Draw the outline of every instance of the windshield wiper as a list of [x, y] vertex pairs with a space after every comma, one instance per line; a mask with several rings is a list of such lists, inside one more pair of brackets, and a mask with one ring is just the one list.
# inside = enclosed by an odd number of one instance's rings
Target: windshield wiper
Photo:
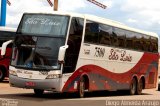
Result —
[[20, 45], [23, 47], [28, 47], [35, 48], [37, 46], [35, 45], [23, 44]]

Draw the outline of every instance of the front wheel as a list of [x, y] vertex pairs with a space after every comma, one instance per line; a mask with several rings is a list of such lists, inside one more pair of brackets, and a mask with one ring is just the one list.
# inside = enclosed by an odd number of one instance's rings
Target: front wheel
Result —
[[34, 89], [34, 92], [36, 96], [42, 96], [44, 92], [44, 90], [36, 89]]
[[134, 78], [133, 78], [130, 85], [130, 89], [129, 92], [130, 90], [130, 95], [134, 95], [136, 93], [137, 87], [136, 79]]
[[0, 82], [4, 80], [5, 76], [5, 72], [1, 69], [0, 70]]
[[83, 77], [80, 79], [78, 92], [79, 93], [79, 97], [82, 98], [84, 97], [85, 91], [85, 81]]

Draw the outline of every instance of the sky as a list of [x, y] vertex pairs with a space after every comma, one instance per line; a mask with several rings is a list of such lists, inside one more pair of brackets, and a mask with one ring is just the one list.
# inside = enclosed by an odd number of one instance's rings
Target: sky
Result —
[[[96, 0], [106, 5], [108, 7], [105, 9], [103, 9], [91, 3], [86, 0], [59, 0], [59, 11], [73, 12], [85, 14], [90, 14], [106, 18], [120, 22], [128, 26], [144, 30], [158, 33], [160, 36], [160, 0]], [[6, 25], [12, 27], [17, 27], [24, 12], [53, 12], [53, 7], [52, 7], [48, 4], [47, 0], [8, 0], [11, 2], [11, 6], [7, 6], [7, 14]]]

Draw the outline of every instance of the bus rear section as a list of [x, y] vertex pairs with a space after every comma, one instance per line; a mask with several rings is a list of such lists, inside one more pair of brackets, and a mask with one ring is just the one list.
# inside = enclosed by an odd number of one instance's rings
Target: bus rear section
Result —
[[[11, 44], [10, 40], [13, 40], [15, 36], [16, 30], [15, 28], [4, 27], [0, 27], [0, 46], [2, 49], [2, 45], [5, 43], [7, 44], [6, 47], [5, 53], [4, 55], [0, 57], [0, 81], [3, 81], [6, 76], [7, 78], [9, 74], [8, 72], [10, 61], [12, 50], [12, 42]], [[1, 48], [0, 50], [1, 52]], [[10, 43], [7, 43], [8, 42]]]
[[107, 90], [112, 91], [121, 90], [125, 90], [129, 91], [131, 95], [137, 94], [141, 94], [142, 89], [148, 89], [156, 87], [158, 71], [158, 42], [158, 37], [155, 33], [150, 33], [134, 29], [123, 25], [113, 21], [103, 19], [98, 17], [87, 15], [63, 13], [46, 14], [38, 13], [28, 13], [24, 14], [17, 30], [15, 39], [13, 43], [12, 60], [9, 69], [10, 69], [9, 78], [11, 87], [16, 87], [30, 89], [34, 89], [35, 94], [40, 95], [46, 90], [48, 91], [61, 92], [78, 92], [79, 97], [84, 97], [85, 91], [94, 91]]

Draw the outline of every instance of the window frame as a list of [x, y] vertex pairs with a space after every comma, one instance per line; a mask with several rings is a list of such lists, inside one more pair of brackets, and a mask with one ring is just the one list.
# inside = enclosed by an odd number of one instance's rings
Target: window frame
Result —
[[[133, 31], [118, 27], [102, 23], [90, 20], [86, 20], [86, 22], [88, 21], [94, 22], [98, 24], [100, 27], [100, 24], [105, 25], [112, 28], [111, 40], [111, 44], [101, 44], [100, 41], [100, 36], [99, 38], [100, 34], [99, 35], [100, 31], [99, 32], [97, 35], [98, 37], [98, 41], [96, 43], [88, 42], [85, 41], [86, 33], [86, 27], [85, 30], [84, 39], [83, 43], [86, 43], [99, 45], [111, 47], [114, 47], [122, 49], [126, 49], [139, 52], [157, 53], [158, 53], [158, 39], [159, 38], [155, 37], [145, 34]], [[116, 29], [121, 30], [123, 30], [125, 35], [124, 37], [123, 35], [125, 43], [123, 47], [120, 46], [115, 44], [113, 46], [113, 42], [112, 40], [114, 32]], [[153, 51], [145, 49], [144, 48], [143, 42], [149, 42], [153, 43], [155, 47], [155, 50]], [[132, 41], [132, 43], [131, 47], [128, 47], [127, 45], [127, 41], [130, 41], [128, 42]], [[151, 38], [155, 40], [154, 44], [153, 42], [151, 39], [150, 39], [148, 38]], [[134, 43], [139, 42], [139, 44], [137, 45]], [[118, 34], [117, 37], [118, 39]], [[130, 39], [127, 38], [132, 38]], [[88, 23], [84, 23], [86, 24]], [[119, 44], [119, 41], [118, 42]]]

